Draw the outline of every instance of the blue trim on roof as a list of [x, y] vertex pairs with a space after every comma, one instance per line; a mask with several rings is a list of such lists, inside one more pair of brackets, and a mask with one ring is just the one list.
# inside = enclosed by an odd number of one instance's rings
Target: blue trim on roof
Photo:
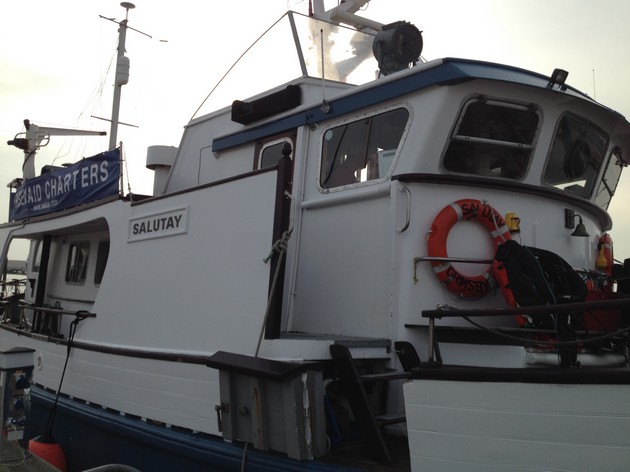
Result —
[[[497, 80], [541, 88], [547, 88], [549, 77], [523, 69], [494, 63], [452, 58], [444, 58], [440, 64], [428, 69], [419, 69], [417, 73], [401, 75], [399, 79], [372, 83], [367, 88], [360, 86], [352, 93], [330, 101], [328, 114], [322, 111], [320, 104], [274, 121], [257, 126], [247, 128], [232, 134], [213, 139], [212, 151], [219, 151], [247, 143], [263, 137], [283, 132], [304, 125], [314, 124], [340, 116], [435, 85], [449, 85], [477, 79]], [[562, 91], [555, 87], [554, 91], [576, 95], [590, 100], [589, 97], [570, 87]]]

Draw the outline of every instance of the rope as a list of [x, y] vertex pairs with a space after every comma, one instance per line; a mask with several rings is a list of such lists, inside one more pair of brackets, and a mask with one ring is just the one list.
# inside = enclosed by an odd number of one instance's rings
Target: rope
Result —
[[291, 230], [287, 230], [282, 235], [273, 245], [269, 255], [264, 259], [264, 263], [268, 263], [276, 252], [278, 254], [278, 258], [276, 268], [273, 279], [271, 288], [269, 294], [267, 305], [255, 353], [255, 357], [258, 357], [261, 344], [267, 322], [277, 283], [282, 265], [282, 260], [286, 251], [291, 234]]
[[272, 249], [268, 255], [263, 261], [265, 264], [269, 262], [275, 253], [283, 254], [286, 250], [288, 245], [288, 240], [290, 239], [291, 231], [289, 230], [284, 232], [280, 239], [279, 239], [272, 245]]
[[249, 46], [239, 57], [234, 63], [225, 73], [210, 91], [193, 114], [190, 120], [193, 120], [197, 114], [201, 109], [209, 98], [219, 86], [223, 81], [230, 73], [247, 53], [272, 29], [283, 19], [285, 14], [274, 23]]
[[123, 164], [125, 172], [124, 174], [121, 166], [120, 181], [120, 191], [123, 192], [124, 190], [124, 178], [126, 173], [127, 181], [127, 189], [129, 197], [133, 202], [133, 196], [130, 179], [130, 174], [128, 169], [128, 165], [126, 157], [126, 153], [123, 153], [123, 144], [124, 143], [120, 142], [120, 158]]
[[[268, 319], [280, 272], [282, 265], [282, 261], [287, 249], [292, 230], [287, 230], [282, 235], [272, 246], [271, 250], [267, 257], [263, 259], [265, 264], [269, 262], [276, 252], [278, 255], [277, 263], [273, 279], [268, 298], [268, 300], [262, 325], [254, 356], [258, 358], [261, 345]], [[241, 464], [241, 472], [245, 471], [247, 460], [248, 444], [250, 443], [245, 442], [243, 449]]]
[[490, 212], [493, 224], [494, 224], [497, 233], [505, 243], [507, 240], [503, 235], [503, 233], [500, 228], [499, 229], [498, 223], [495, 217], [495, 212], [493, 207], [489, 204], [488, 200], [483, 199], [482, 204], [490, 209]]

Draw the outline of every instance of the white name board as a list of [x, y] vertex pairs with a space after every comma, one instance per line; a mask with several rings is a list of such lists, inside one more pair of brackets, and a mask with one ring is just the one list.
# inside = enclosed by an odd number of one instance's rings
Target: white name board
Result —
[[138, 241], [182, 234], [187, 233], [187, 223], [188, 207], [182, 208], [154, 214], [147, 215], [133, 218], [129, 220], [128, 237], [128, 242]]

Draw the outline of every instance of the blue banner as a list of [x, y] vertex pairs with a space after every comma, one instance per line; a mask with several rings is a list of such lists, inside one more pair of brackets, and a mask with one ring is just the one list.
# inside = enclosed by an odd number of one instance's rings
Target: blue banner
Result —
[[11, 221], [51, 213], [118, 194], [119, 190], [120, 164], [120, 149], [115, 149], [82, 160], [70, 166], [60, 169], [56, 169], [32, 179], [27, 180], [11, 195], [9, 216]]

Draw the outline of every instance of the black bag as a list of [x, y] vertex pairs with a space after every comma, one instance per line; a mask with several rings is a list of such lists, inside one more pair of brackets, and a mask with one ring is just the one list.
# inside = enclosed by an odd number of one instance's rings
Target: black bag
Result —
[[[516, 306], [530, 306], [577, 302], [585, 301], [587, 294], [587, 289], [586, 285], [578, 273], [563, 259], [553, 252], [537, 248], [523, 246], [511, 239], [498, 246], [495, 258], [499, 264], [495, 264], [496, 270], [505, 271], [507, 282], [501, 285], [502, 292], [510, 291]], [[550, 329], [555, 327], [551, 315], [539, 315], [531, 318], [534, 327]], [[511, 299], [506, 294], [506, 299]]]

